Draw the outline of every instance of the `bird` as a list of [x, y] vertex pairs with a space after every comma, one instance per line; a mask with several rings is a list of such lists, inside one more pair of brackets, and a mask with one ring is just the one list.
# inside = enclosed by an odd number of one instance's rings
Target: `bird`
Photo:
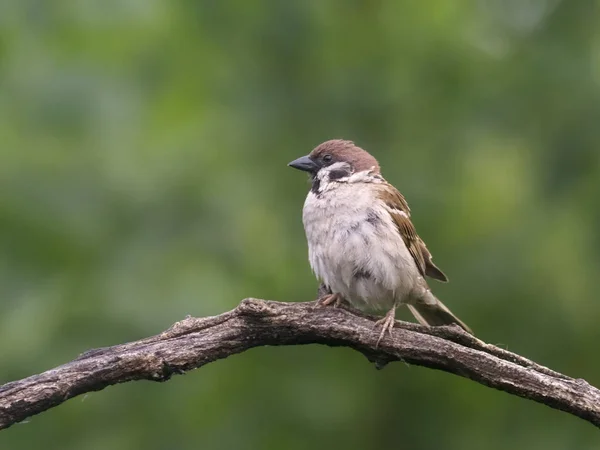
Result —
[[418, 235], [412, 222], [410, 209], [404, 196], [382, 177], [379, 163], [372, 155], [349, 140], [333, 139], [320, 144], [307, 155], [290, 162], [288, 166], [308, 173], [311, 185], [303, 207], [302, 219], [308, 244], [309, 262], [314, 273], [324, 286], [324, 294], [318, 300], [321, 305], [339, 306], [345, 302], [360, 310], [368, 310], [387, 313], [374, 325], [381, 328], [376, 345], [377, 347], [387, 332], [391, 335], [394, 326], [396, 309], [405, 304], [419, 323], [429, 326], [457, 325], [467, 332], [473, 334], [470, 328], [455, 315], [431, 292], [426, 277], [447, 283], [448, 277], [433, 263], [432, 256], [424, 242]]

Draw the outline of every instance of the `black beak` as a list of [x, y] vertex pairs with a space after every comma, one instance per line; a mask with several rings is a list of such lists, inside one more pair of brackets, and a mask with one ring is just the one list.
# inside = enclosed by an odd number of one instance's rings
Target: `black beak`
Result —
[[300, 170], [312, 173], [316, 173], [319, 168], [317, 164], [308, 156], [303, 156], [289, 163], [288, 166]]

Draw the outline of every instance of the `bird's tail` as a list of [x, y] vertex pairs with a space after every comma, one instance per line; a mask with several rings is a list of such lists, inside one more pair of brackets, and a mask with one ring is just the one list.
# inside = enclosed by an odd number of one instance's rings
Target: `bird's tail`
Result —
[[441, 301], [432, 295], [430, 295], [427, 302], [428, 303], [422, 302], [407, 305], [410, 311], [421, 324], [431, 326], [440, 326], [444, 325], [457, 324], [467, 332], [473, 334], [472, 330], [449, 310]]

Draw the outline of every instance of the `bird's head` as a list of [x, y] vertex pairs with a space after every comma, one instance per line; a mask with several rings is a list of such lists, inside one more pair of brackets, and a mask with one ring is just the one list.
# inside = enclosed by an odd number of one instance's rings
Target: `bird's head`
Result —
[[380, 168], [376, 159], [366, 151], [356, 145], [351, 141], [337, 139], [324, 142], [316, 147], [310, 154], [297, 159], [289, 163], [289, 166], [309, 173], [313, 182], [317, 181], [322, 182], [341, 181], [346, 180], [354, 174], [362, 172], [367, 172], [374, 175], [380, 175]]

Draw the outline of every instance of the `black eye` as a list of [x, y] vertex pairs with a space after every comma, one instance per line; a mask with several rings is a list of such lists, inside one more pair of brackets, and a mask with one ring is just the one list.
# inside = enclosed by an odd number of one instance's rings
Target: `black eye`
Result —
[[325, 154], [322, 158], [325, 163], [330, 163], [332, 160], [332, 155], [330, 154]]

